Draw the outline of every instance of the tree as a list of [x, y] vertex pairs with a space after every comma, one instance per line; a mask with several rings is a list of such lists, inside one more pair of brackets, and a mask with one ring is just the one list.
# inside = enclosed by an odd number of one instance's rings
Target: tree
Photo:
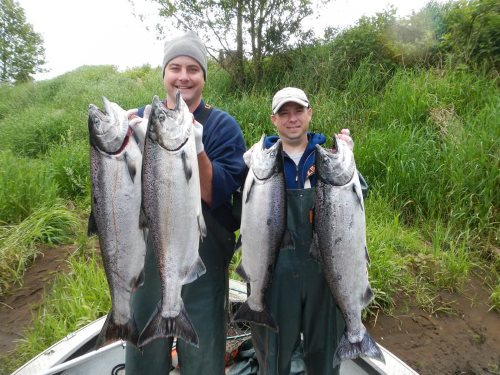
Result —
[[[274, 53], [283, 51], [299, 41], [306, 35], [311, 35], [310, 30], [303, 30], [302, 20], [313, 13], [313, 1], [309, 0], [185, 0], [181, 1], [167, 0], [152, 0], [160, 5], [159, 15], [163, 17], [175, 20], [173, 27], [179, 28], [183, 30], [194, 30], [209, 41], [208, 46], [213, 48], [214, 42], [219, 48], [219, 54], [211, 53], [212, 57], [224, 68], [230, 72], [237, 83], [242, 84], [244, 78], [245, 58], [251, 59], [253, 68], [250, 74], [258, 79], [263, 77], [263, 63], [266, 57]], [[157, 29], [163, 34], [170, 29], [157, 25]], [[318, 5], [325, 4], [324, 0], [315, 1]]]
[[473, 66], [483, 66], [488, 69], [493, 69], [497, 75], [500, 68], [500, 3], [496, 0], [463, 0], [454, 4], [444, 18], [444, 30], [440, 46], [443, 51], [451, 53], [454, 60]]
[[27, 23], [23, 8], [15, 0], [1, 0], [0, 5], [0, 83], [7, 83], [9, 84], [30, 81], [34, 73], [44, 71], [41, 67], [45, 62], [45, 51], [43, 45], [43, 39], [39, 34], [35, 33], [31, 24]]

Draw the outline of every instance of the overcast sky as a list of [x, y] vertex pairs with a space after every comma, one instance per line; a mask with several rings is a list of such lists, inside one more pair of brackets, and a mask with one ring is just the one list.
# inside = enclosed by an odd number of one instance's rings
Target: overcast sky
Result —
[[[151, 0], [135, 0], [136, 6], [140, 13], [146, 16], [147, 23], [142, 22], [135, 16], [133, 7], [128, 0], [16, 0], [25, 11], [27, 22], [33, 25], [34, 31], [42, 35], [44, 41], [45, 53], [47, 63], [44, 67], [50, 72], [36, 75], [37, 80], [52, 78], [85, 65], [115, 65], [121, 70], [148, 64], [154, 67], [161, 63], [162, 57], [163, 43], [157, 39], [153, 29], [156, 18], [156, 11]], [[324, 17], [314, 23], [320, 29], [326, 26], [344, 27], [353, 24], [363, 15], [369, 16], [388, 8], [391, 3], [398, 9], [398, 14], [402, 16], [407, 15], [422, 8], [429, 0], [335, 0], [329, 4]], [[150, 26], [152, 31], [148, 31], [146, 26]]]

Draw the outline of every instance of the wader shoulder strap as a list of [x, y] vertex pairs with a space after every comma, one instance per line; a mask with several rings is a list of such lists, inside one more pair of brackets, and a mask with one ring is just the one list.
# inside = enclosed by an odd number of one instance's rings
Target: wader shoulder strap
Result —
[[202, 125], [205, 125], [207, 120], [209, 117], [211, 113], [213, 108], [211, 105], [207, 104], [205, 104], [201, 109], [200, 113], [198, 115], [195, 119]]

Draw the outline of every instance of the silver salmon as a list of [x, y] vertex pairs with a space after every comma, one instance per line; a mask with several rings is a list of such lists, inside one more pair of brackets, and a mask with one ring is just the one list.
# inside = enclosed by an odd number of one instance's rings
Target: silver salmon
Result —
[[330, 152], [317, 144], [316, 149], [316, 163], [315, 168], [317, 179], [315, 194], [315, 208], [312, 253], [322, 264], [328, 285], [345, 319], [346, 329], [334, 355], [333, 367], [336, 367], [342, 360], [355, 358], [361, 355], [384, 361], [383, 354], [366, 330], [361, 318], [362, 309], [368, 305], [373, 297], [369, 281], [367, 268], [369, 261], [366, 243], [366, 229], [364, 205], [361, 188], [352, 151], [343, 141], [335, 139], [337, 152]]
[[89, 221], [88, 234], [98, 234], [102, 258], [110, 292], [112, 306], [98, 340], [98, 347], [118, 339], [124, 339], [135, 345], [139, 336], [136, 324], [131, 313], [130, 301], [132, 292], [143, 283], [143, 271], [146, 248], [145, 237], [140, 220], [141, 196], [141, 174], [142, 156], [137, 142], [128, 126], [126, 111], [116, 104], [103, 97], [104, 112], [91, 103], [88, 109], [88, 123], [90, 147], [91, 201], [92, 210]]
[[280, 139], [271, 148], [265, 149], [263, 145], [264, 135], [243, 157], [249, 169], [244, 185], [242, 201], [242, 215], [240, 233], [242, 260], [237, 269], [238, 274], [250, 285], [250, 294], [233, 317], [233, 321], [247, 321], [266, 326], [277, 332], [278, 326], [265, 303], [265, 292], [271, 281], [271, 273], [286, 229], [286, 194], [282, 158], [282, 147]]
[[139, 340], [140, 347], [158, 338], [176, 336], [195, 346], [198, 346], [198, 336], [186, 312], [181, 295], [182, 286], [195, 280], [205, 272], [205, 267], [198, 253], [200, 238], [206, 237], [206, 228], [202, 213], [200, 184], [198, 164], [194, 135], [193, 117], [179, 93], [177, 93], [175, 110], [169, 110], [160, 101], [156, 95], [153, 100], [144, 144], [142, 193], [143, 199], [143, 208], [159, 271], [161, 283], [161, 300], [141, 333]]

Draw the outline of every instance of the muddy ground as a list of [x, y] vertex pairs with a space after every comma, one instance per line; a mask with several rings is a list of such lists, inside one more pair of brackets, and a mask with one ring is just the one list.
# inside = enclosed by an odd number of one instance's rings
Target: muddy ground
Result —
[[[430, 314], [412, 306], [411, 299], [401, 299], [393, 316], [380, 315], [366, 323], [375, 340], [399, 357], [422, 375], [446, 374], [462, 375], [485, 374], [500, 374], [500, 313], [489, 311], [487, 306], [488, 292], [478, 279], [473, 279], [461, 294], [443, 293], [440, 297], [454, 310], [454, 314]], [[46, 250], [27, 271], [23, 287], [17, 288], [8, 296], [0, 297], [0, 359], [15, 347], [16, 341], [22, 337], [23, 330], [30, 327], [37, 307], [40, 304], [44, 288], [50, 288], [50, 283], [58, 272], [63, 272], [67, 267], [65, 261], [72, 249], [68, 246]]]

